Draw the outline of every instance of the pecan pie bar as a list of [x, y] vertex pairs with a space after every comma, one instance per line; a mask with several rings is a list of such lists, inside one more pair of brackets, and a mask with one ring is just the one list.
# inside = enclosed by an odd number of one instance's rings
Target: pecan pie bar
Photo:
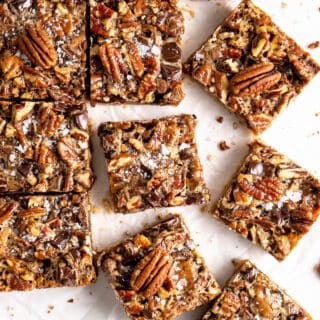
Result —
[[0, 4], [0, 98], [9, 99], [15, 98], [30, 99], [47, 99], [71, 101], [81, 99], [85, 91], [86, 37], [85, 30], [86, 0], [57, 0], [53, 1], [47, 0], [3, 0]]
[[0, 291], [20, 290], [24, 291], [36, 288], [43, 288], [69, 286], [81, 286], [90, 284], [95, 278], [95, 270], [93, 266], [90, 226], [90, 203], [87, 195], [82, 194], [54, 196], [0, 196]]
[[240, 117], [256, 134], [260, 133], [268, 127], [281, 110], [287, 106], [290, 100], [300, 93], [303, 88], [315, 75], [319, 70], [317, 63], [300, 47], [274, 24], [270, 17], [248, 0], [244, 0], [229, 16], [202, 47], [191, 56], [184, 66], [185, 71], [191, 75], [194, 79], [204, 86], [207, 91], [218, 99], [230, 110]]
[[13, 103], [9, 102], [0, 102], [0, 192], [26, 192], [30, 193], [41, 192], [81, 192], [90, 189], [93, 182], [93, 176], [91, 168], [91, 155], [89, 147], [89, 135], [87, 125], [87, 113], [85, 105], [70, 105], [54, 103], [34, 102]]
[[205, 303], [216, 297], [220, 292], [219, 286], [208, 270], [203, 258], [199, 256], [194, 243], [190, 238], [189, 232], [180, 215], [172, 215], [153, 227], [149, 228], [102, 253], [98, 261], [108, 276], [111, 285], [130, 319], [155, 319], [159, 320], [164, 319], [168, 320], [172, 319]]
[[241, 262], [235, 271], [233, 275], [224, 288], [221, 294], [212, 307], [204, 316], [201, 320], [221, 320], [232, 319], [251, 320], [255, 319], [266, 320], [280, 319], [293, 320], [312, 320], [311, 316], [290, 297], [284, 290], [280, 288], [254, 265], [250, 261], [246, 260]]
[[320, 213], [320, 184], [313, 176], [286, 157], [270, 147], [260, 142], [254, 142], [251, 146], [251, 152], [246, 158], [223, 196], [219, 201], [213, 211], [213, 215], [221, 220], [231, 229], [239, 233], [244, 237], [259, 245], [279, 260], [283, 260], [292, 250], [303, 236], [308, 232]]
[[91, 40], [92, 44], [90, 57], [91, 63], [91, 100], [115, 103], [127, 102], [132, 103], [161, 104], [178, 105], [184, 96], [182, 88], [181, 37], [184, 31], [184, 20], [182, 14], [176, 5], [177, 0], [121, 0], [117, 1], [111, 0], [91, 0]]
[[133, 212], [155, 207], [166, 207], [193, 204], [204, 204], [209, 201], [210, 195], [204, 181], [201, 164], [197, 152], [194, 132], [197, 121], [194, 115], [179, 115], [165, 118], [143, 121], [119, 122], [109, 122], [101, 124], [99, 128], [99, 134], [106, 161], [107, 171], [109, 176], [110, 190], [113, 197], [115, 210], [119, 212]]

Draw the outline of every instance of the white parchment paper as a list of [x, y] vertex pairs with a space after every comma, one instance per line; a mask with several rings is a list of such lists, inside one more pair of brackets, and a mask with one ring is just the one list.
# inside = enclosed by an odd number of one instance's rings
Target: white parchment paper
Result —
[[[155, 222], [159, 213], [178, 212], [182, 213], [194, 239], [199, 245], [199, 250], [221, 286], [230, 276], [233, 269], [231, 259], [249, 258], [306, 308], [316, 320], [320, 320], [320, 277], [313, 268], [320, 262], [320, 219], [292, 253], [284, 262], [279, 263], [271, 256], [227, 228], [222, 224], [196, 206], [154, 210], [129, 215], [113, 214], [104, 209], [103, 201], [107, 196], [107, 181], [103, 157], [96, 134], [97, 127], [102, 121], [119, 120], [148, 119], [182, 113], [193, 113], [197, 115], [199, 122], [196, 132], [199, 153], [204, 169], [205, 178], [212, 194], [213, 201], [218, 198], [224, 186], [234, 173], [239, 163], [247, 152], [247, 144], [252, 138], [250, 132], [240, 124], [237, 119], [211, 97], [197, 84], [186, 77], [184, 86], [186, 97], [179, 107], [135, 106], [115, 106], [99, 105], [89, 110], [93, 125], [94, 168], [97, 180], [91, 194], [96, 210], [92, 217], [94, 248], [100, 249], [122, 239], [125, 233], [133, 233], [142, 229], [145, 224]], [[36, 290], [32, 292], [0, 293], [0, 320], [16, 319], [31, 320], [121, 320], [127, 319], [102, 273], [96, 283], [84, 288], [69, 288]], [[320, 81], [319, 74], [303, 92], [260, 138], [286, 154], [320, 178], [320, 113]], [[254, 2], [271, 15], [277, 24], [304, 48], [310, 43], [320, 39], [320, 0], [288, 0], [284, 2], [277, 0], [254, 0]], [[186, 30], [183, 47], [185, 59], [204, 42], [218, 25], [239, 2], [235, 0], [224, 1], [208, 0], [180, 0], [180, 6], [184, 10], [186, 21]], [[182, 316], [178, 319], [198, 319], [205, 310], [206, 306]], [[220, 151], [217, 144], [225, 139], [231, 150]], [[310, 51], [314, 58], [320, 63], [320, 48]], [[225, 120], [220, 124], [216, 120], [219, 115]]]

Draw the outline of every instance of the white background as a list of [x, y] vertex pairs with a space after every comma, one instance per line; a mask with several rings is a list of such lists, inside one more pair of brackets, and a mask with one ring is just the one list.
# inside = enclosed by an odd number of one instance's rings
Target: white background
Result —
[[[213, 201], [217, 199], [224, 186], [229, 180], [247, 151], [247, 144], [252, 138], [250, 132], [241, 125], [235, 130], [232, 123], [238, 123], [237, 119], [211, 97], [197, 84], [186, 77], [184, 86], [186, 97], [179, 107], [135, 106], [116, 106], [98, 105], [90, 111], [94, 132], [93, 144], [94, 150], [94, 168], [97, 180], [91, 193], [93, 202], [96, 208], [92, 218], [94, 245], [96, 249], [101, 249], [121, 239], [126, 232], [132, 233], [141, 230], [145, 223], [155, 222], [159, 213], [178, 212], [182, 213], [194, 239], [199, 245], [199, 250], [204, 257], [211, 271], [222, 286], [232, 273], [231, 259], [249, 258], [306, 308], [316, 320], [320, 320], [320, 277], [314, 270], [315, 265], [320, 262], [320, 219], [292, 253], [284, 262], [279, 263], [271, 256], [227, 228], [196, 206], [182, 207], [171, 209], [148, 210], [142, 213], [127, 215], [115, 215], [105, 210], [102, 200], [107, 197], [107, 183], [103, 157], [96, 134], [96, 129], [101, 122], [110, 120], [148, 119], [182, 113], [195, 113], [200, 121], [196, 131], [199, 154], [204, 168], [205, 178], [212, 194]], [[84, 288], [69, 288], [36, 290], [32, 292], [0, 293], [0, 319], [47, 320], [123, 320], [127, 319], [102, 273], [96, 283]], [[320, 178], [320, 115], [316, 116], [320, 109], [320, 76], [318, 75], [296, 100], [290, 105], [261, 137], [265, 141], [286, 154]], [[320, 0], [291, 0], [286, 3], [276, 0], [254, 0], [254, 2], [272, 16], [275, 22], [304, 48], [310, 43], [320, 39]], [[186, 30], [183, 47], [185, 59], [202, 44], [239, 1], [181, 0], [179, 6], [183, 8], [186, 20]], [[207, 307], [203, 307], [195, 311], [185, 314], [180, 319], [198, 319]], [[223, 152], [219, 150], [218, 143], [223, 140], [228, 143], [232, 149]], [[320, 48], [309, 51], [320, 64]], [[215, 119], [223, 115], [224, 121], [221, 125]], [[50, 304], [55, 308], [48, 313]], [[190, 14], [188, 10], [194, 11], [194, 17]], [[72, 298], [74, 303], [66, 302]]]

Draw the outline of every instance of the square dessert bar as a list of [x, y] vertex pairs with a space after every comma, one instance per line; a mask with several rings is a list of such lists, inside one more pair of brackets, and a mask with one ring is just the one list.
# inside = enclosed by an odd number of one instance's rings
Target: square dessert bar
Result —
[[206, 43], [190, 57], [183, 68], [212, 95], [219, 99], [226, 107], [240, 117], [257, 135], [267, 128], [282, 109], [286, 107], [291, 99], [300, 93], [303, 88], [315, 75], [319, 70], [319, 65], [300, 47], [274, 24], [270, 17], [248, 0], [244, 0], [216, 30]]
[[68, 286], [85, 286], [95, 280], [95, 269], [93, 265], [90, 225], [90, 214], [91, 208], [87, 194], [44, 196], [0, 196], [0, 291], [20, 290], [24, 291], [39, 288], [44, 288]]
[[143, 121], [119, 122], [107, 122], [100, 125], [98, 133], [101, 139], [101, 144], [105, 155], [111, 193], [113, 197], [115, 210], [119, 212], [128, 212], [141, 211], [148, 208], [175, 206], [193, 204], [205, 204], [209, 201], [210, 195], [204, 181], [201, 164], [197, 152], [194, 132], [197, 121], [194, 115], [179, 115], [165, 118]]
[[175, 318], [184, 312], [192, 310], [216, 297], [221, 292], [218, 285], [205, 264], [203, 259], [196, 250], [196, 246], [190, 238], [189, 232], [180, 215], [172, 215], [151, 228], [147, 229], [112, 248], [101, 253], [98, 262], [108, 277], [112, 287], [130, 319], [146, 319], [169, 320]]
[[39, 102], [26, 102], [20, 103], [0, 102], [0, 192], [4, 193], [13, 192], [26, 192], [30, 193], [43, 192], [68, 192], [72, 191], [79, 192], [85, 191], [91, 188], [93, 181], [93, 174], [91, 168], [91, 155], [89, 145], [89, 135], [87, 125], [87, 113], [85, 105], [73, 105]]
[[24, 99], [45, 99], [70, 101], [75, 99], [80, 100], [85, 92], [86, 36], [85, 26], [86, 22], [86, 0], [57, 0], [53, 1], [47, 0], [2, 0], [0, 4], [0, 98], [7, 99], [17, 98]]
[[260, 246], [279, 260], [283, 260], [292, 250], [298, 242], [309, 230], [320, 214], [320, 183], [313, 176], [289, 159], [272, 148], [260, 142], [256, 142], [251, 145], [251, 151], [244, 161], [222, 197], [217, 204], [213, 211], [213, 215], [224, 222], [229, 228], [237, 232], [254, 243]]
[[254, 265], [247, 260], [240, 263], [231, 278], [227, 283], [218, 299], [214, 303], [212, 307], [204, 316], [201, 320], [219, 320], [234, 319], [249, 320], [253, 319], [270, 320], [276, 319], [297, 320], [312, 320], [312, 317], [295, 301], [282, 289], [280, 288]]
[[90, 51], [91, 69], [91, 100], [113, 103], [129, 103], [162, 104], [177, 105], [184, 97], [182, 87], [181, 36], [184, 31], [184, 20], [181, 12], [176, 5], [177, 0], [121, 0], [117, 1], [111, 0], [90, 0], [91, 8], [91, 40], [92, 46]]

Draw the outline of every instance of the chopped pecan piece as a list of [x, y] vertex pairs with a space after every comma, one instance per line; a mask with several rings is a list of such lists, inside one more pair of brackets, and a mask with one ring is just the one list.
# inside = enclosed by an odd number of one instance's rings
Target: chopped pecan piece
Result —
[[22, 74], [22, 70], [21, 67], [23, 63], [23, 61], [18, 57], [14, 56], [10, 56], [1, 60], [0, 61], [0, 66], [2, 71], [4, 75], [4, 79], [7, 80], [20, 76]]
[[9, 202], [11, 203], [5, 204], [0, 208], [0, 224], [1, 224], [10, 218], [10, 217], [16, 209], [18, 207], [18, 203], [16, 202]]
[[126, 41], [125, 46], [124, 44], [126, 54], [127, 56], [128, 64], [130, 68], [132, 74], [137, 76], [138, 77], [142, 77], [142, 76], [144, 72], [144, 66], [139, 54], [137, 47], [134, 43], [130, 41]]
[[57, 62], [57, 54], [52, 40], [47, 32], [42, 28], [40, 24], [35, 25], [29, 24], [25, 26], [26, 33], [19, 38], [18, 42], [20, 49], [29, 59], [32, 63], [45, 69], [49, 69], [55, 66]]
[[67, 139], [63, 138], [58, 142], [57, 147], [58, 152], [63, 161], [65, 161], [69, 167], [73, 169], [77, 169], [81, 164], [81, 161], [76, 151]]

